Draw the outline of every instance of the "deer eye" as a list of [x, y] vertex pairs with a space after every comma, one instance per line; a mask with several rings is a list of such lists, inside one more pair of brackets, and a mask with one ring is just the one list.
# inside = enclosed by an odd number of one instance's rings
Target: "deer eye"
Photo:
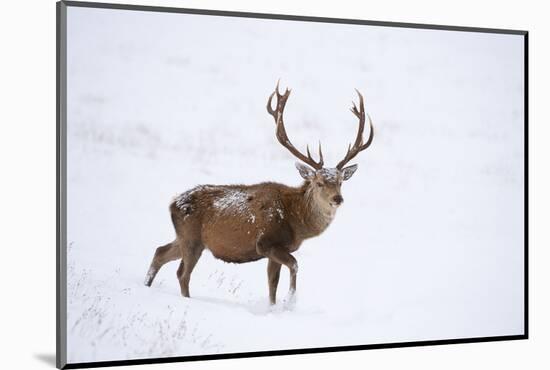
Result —
[[317, 186], [320, 188], [321, 188], [325, 185], [323, 183], [319, 182], [317, 182]]

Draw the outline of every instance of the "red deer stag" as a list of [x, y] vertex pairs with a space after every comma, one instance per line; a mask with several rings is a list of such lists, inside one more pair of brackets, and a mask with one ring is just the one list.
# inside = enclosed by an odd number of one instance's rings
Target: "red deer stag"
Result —
[[[276, 136], [280, 144], [306, 165], [297, 162], [296, 166], [304, 182], [300, 187], [292, 187], [277, 183], [269, 182], [252, 185], [201, 185], [187, 191], [176, 197], [170, 205], [171, 218], [176, 232], [175, 241], [157, 248], [145, 279], [145, 285], [149, 287], [161, 267], [169, 261], [181, 259], [177, 272], [182, 296], [189, 297], [190, 276], [204, 249], [208, 248], [215, 257], [227, 262], [240, 263], [251, 262], [264, 258], [268, 259], [267, 269], [270, 303], [275, 304], [281, 266], [285, 265], [290, 270], [290, 293], [295, 294], [298, 263], [291, 253], [296, 251], [304, 240], [321, 234], [330, 224], [338, 207], [342, 204], [341, 185], [353, 175], [357, 168], [356, 164], [344, 167], [351, 159], [371, 145], [373, 138], [373, 127], [369, 116], [370, 133], [367, 142], [362, 142], [366, 116], [362, 94], [357, 91], [359, 98], [359, 110], [354, 103], [351, 111], [359, 120], [359, 127], [354, 144], [349, 146], [345, 157], [333, 168], [325, 168], [320, 143], [319, 148], [319, 161], [313, 160], [308, 147], [305, 155], [296, 149], [287, 136], [283, 120], [283, 112], [290, 93], [289, 88], [281, 95], [278, 85], [267, 101], [267, 110], [274, 119], [276, 126]], [[276, 109], [272, 108], [272, 100], [276, 95]]]

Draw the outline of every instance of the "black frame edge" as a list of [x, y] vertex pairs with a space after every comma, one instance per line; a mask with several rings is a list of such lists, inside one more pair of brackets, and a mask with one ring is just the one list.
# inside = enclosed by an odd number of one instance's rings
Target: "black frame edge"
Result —
[[266, 19], [300, 21], [326, 23], [349, 24], [379, 26], [387, 26], [401, 28], [426, 29], [433, 30], [471, 32], [524, 35], [528, 32], [525, 30], [518, 30], [476, 27], [460, 26], [450, 26], [431, 24], [410, 23], [368, 20], [307, 16], [279, 14], [246, 12], [187, 8], [123, 4], [62, 0], [68, 6], [107, 9], [162, 12], [192, 14], [233, 17]]
[[523, 83], [524, 95], [523, 110], [524, 114], [523, 118], [524, 128], [524, 170], [525, 171], [523, 176], [525, 180], [524, 187], [524, 192], [525, 196], [524, 203], [524, 223], [523, 232], [525, 237], [524, 242], [523, 262], [524, 284], [523, 290], [524, 298], [524, 321], [523, 328], [525, 335], [525, 339], [529, 338], [529, 32], [525, 32], [524, 39], [523, 56], [524, 60], [523, 65]]
[[66, 94], [67, 90], [66, 67], [67, 56], [66, 52], [67, 28], [67, 5], [62, 2], [56, 2], [56, 9], [56, 367], [60, 369], [65, 367], [67, 363], [67, 334], [66, 330], [67, 308], [66, 281], [67, 283], [66, 268], [66, 169]]
[[504, 341], [519, 340], [523, 340], [527, 339], [526, 335], [512, 335], [508, 336], [503, 336], [472, 338], [468, 338], [441, 340], [431, 340], [412, 342], [407, 342], [389, 343], [365, 345], [300, 349], [269, 351], [250, 352], [188, 356], [183, 356], [160, 358], [106, 361], [98, 362], [76, 363], [67, 364], [63, 369], [71, 369], [137, 365], [166, 363], [185, 362], [209, 360], [234, 359], [256, 357], [266, 357], [288, 355], [306, 354], [327, 353], [349, 351], [396, 348], [417, 347], [439, 345], [462, 344]]

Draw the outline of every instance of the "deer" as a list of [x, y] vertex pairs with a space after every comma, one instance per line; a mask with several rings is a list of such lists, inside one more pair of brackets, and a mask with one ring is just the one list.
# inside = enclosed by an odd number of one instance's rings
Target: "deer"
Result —
[[[177, 275], [183, 297], [190, 297], [189, 283], [191, 274], [204, 250], [209, 250], [215, 258], [231, 263], [245, 263], [267, 258], [267, 275], [270, 305], [275, 305], [280, 272], [283, 265], [289, 270], [290, 276], [289, 296], [293, 297], [296, 291], [298, 264], [292, 253], [298, 250], [304, 240], [318, 236], [326, 230], [333, 220], [336, 212], [344, 200], [341, 191], [342, 182], [349, 180], [358, 168], [358, 164], [345, 165], [372, 144], [374, 129], [370, 116], [365, 114], [363, 95], [356, 89], [359, 99], [359, 109], [353, 101], [352, 113], [360, 120], [355, 142], [349, 145], [344, 158], [333, 168], [325, 167], [320, 141], [318, 149], [319, 160], [314, 160], [307, 145], [305, 154], [299, 151], [288, 138], [283, 117], [285, 107], [291, 92], [287, 87], [281, 95], [278, 82], [275, 90], [268, 98], [267, 111], [275, 120], [277, 141], [301, 162], [296, 162], [296, 167], [304, 182], [300, 186], [294, 187], [274, 182], [267, 182], [251, 185], [199, 185], [176, 196], [170, 204], [169, 208], [176, 235], [175, 240], [157, 248], [145, 278], [145, 285], [150, 287], [160, 268], [168, 262], [180, 259]], [[366, 116], [369, 124], [369, 138], [363, 143]], [[276, 96], [275, 108], [271, 105]]]

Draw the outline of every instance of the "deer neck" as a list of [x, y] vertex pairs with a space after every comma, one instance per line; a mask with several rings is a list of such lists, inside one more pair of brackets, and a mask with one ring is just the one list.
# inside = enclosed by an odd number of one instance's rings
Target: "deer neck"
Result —
[[332, 208], [328, 209], [318, 202], [313, 195], [312, 189], [307, 182], [300, 188], [299, 195], [299, 199], [297, 199], [295, 204], [300, 206], [299, 207], [297, 224], [299, 225], [297, 232], [305, 239], [317, 236], [318, 235], [325, 231], [332, 221], [335, 215], [336, 209]]

